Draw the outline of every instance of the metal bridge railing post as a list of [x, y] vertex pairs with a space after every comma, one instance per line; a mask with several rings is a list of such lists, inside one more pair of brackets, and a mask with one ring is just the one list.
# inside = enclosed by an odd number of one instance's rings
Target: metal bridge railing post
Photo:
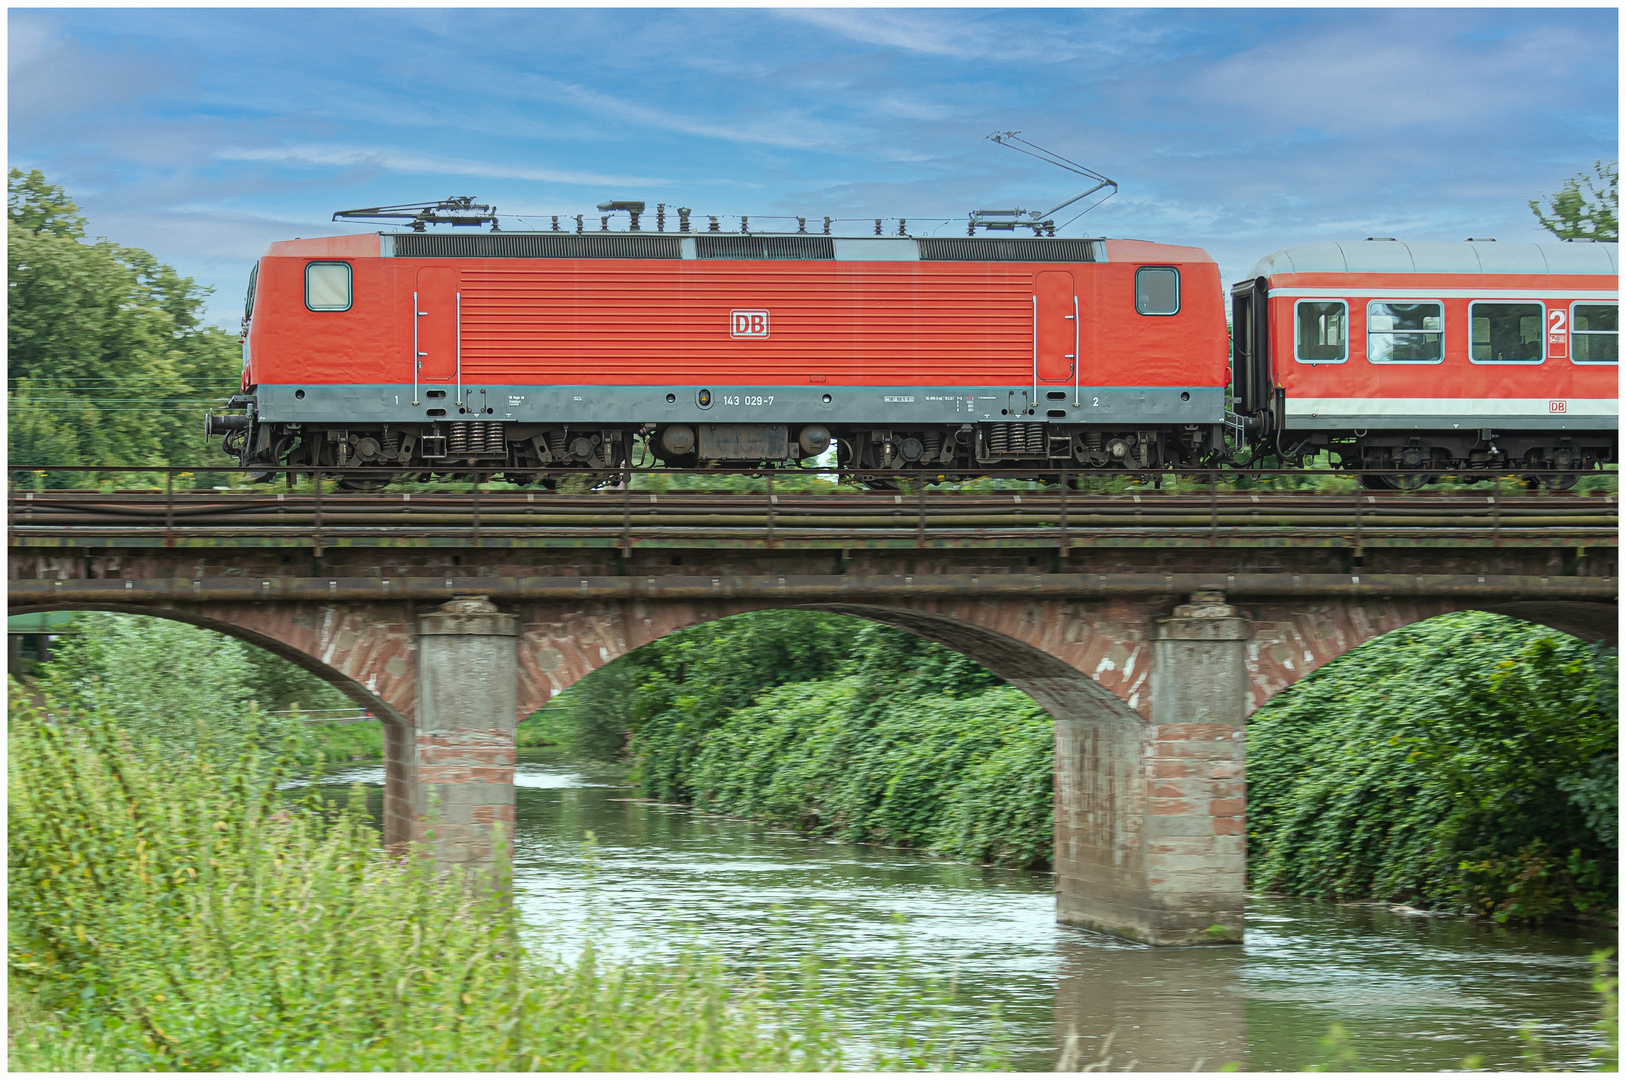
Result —
[[1357, 473], [1356, 480], [1354, 524], [1355, 538], [1355, 558], [1364, 558], [1364, 542], [1362, 512], [1363, 506], [1362, 500], [1364, 490], [1362, 481], [1364, 474]]
[[324, 548], [322, 538], [322, 487], [323, 481], [321, 468], [317, 465], [312, 472], [314, 491], [313, 526], [313, 550], [316, 557], [322, 557]]
[[773, 486], [774, 473], [771, 468], [766, 471], [767, 510], [766, 515], [766, 536], [765, 545], [771, 548], [774, 542], [775, 520], [775, 511], [776, 501]]
[[174, 494], [173, 488], [174, 476], [172, 469], [166, 469], [165, 476], [166, 481], [165, 524], [165, 547], [170, 546], [173, 542]]
[[918, 481], [917, 504], [917, 517], [916, 544], [917, 548], [923, 548], [925, 544], [926, 515], [927, 484], [924, 478]]
[[1064, 468], [1061, 473], [1060, 480], [1060, 491], [1059, 532], [1060, 536], [1059, 555], [1065, 559], [1070, 553], [1068, 535], [1068, 505], [1069, 471]]
[[1217, 490], [1218, 480], [1217, 469], [1208, 469], [1207, 473], [1209, 497], [1210, 523], [1210, 529], [1209, 540], [1210, 546], [1217, 546]]
[[1500, 492], [1501, 478], [1499, 474], [1493, 479], [1493, 494], [1491, 498], [1493, 514], [1493, 548], [1500, 547], [1500, 527], [1501, 523], [1500, 508]]
[[482, 483], [482, 473], [477, 470], [473, 473], [474, 485], [472, 503], [471, 546], [478, 548], [481, 542], [480, 531], [480, 499]]
[[631, 504], [632, 492], [631, 484], [632, 474], [630, 468], [623, 472], [622, 499], [622, 528], [619, 546], [624, 555], [630, 553]]

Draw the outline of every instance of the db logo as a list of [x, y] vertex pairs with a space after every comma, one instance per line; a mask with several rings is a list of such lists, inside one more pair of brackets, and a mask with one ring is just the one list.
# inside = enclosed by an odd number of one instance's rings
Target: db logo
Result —
[[1567, 413], [1567, 401], [1563, 400], [1549, 400], [1548, 405], [1548, 410], [1550, 414], [1563, 414]]
[[769, 338], [769, 312], [765, 310], [733, 310], [729, 312], [730, 322], [730, 337], [735, 338]]

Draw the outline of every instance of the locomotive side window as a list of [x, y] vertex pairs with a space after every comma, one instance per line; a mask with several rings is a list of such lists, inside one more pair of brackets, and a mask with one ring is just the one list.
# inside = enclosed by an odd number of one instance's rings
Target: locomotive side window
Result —
[[350, 310], [353, 298], [351, 265], [345, 262], [313, 262], [306, 265], [305, 297], [307, 308], [313, 311], [338, 312]]
[[1136, 311], [1144, 315], [1173, 315], [1179, 312], [1179, 275], [1177, 269], [1165, 267], [1143, 267], [1137, 270], [1135, 284]]
[[1405, 302], [1371, 301], [1368, 306], [1367, 327], [1367, 356], [1371, 363], [1440, 363], [1443, 359], [1443, 306], [1436, 302]]
[[1618, 304], [1573, 304], [1571, 316], [1573, 360], [1577, 363], [1618, 363]]
[[1542, 303], [1497, 303], [1475, 302], [1470, 304], [1470, 359], [1476, 363], [1542, 363], [1545, 359], [1545, 313]]
[[1302, 363], [1342, 363], [1348, 359], [1347, 319], [1347, 305], [1341, 301], [1300, 300], [1295, 306], [1296, 323], [1295, 358]]

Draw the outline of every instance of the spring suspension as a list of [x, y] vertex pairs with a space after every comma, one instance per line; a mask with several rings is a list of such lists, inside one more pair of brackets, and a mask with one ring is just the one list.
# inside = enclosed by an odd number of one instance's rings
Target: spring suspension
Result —
[[1047, 457], [1045, 425], [1041, 424], [1028, 424], [1026, 428], [1026, 455], [1030, 457]]
[[503, 423], [499, 421], [492, 421], [480, 425], [484, 430], [484, 453], [489, 456], [497, 456], [506, 458], [507, 452]]
[[447, 450], [450, 455], [460, 457], [467, 456], [471, 453], [470, 444], [470, 424], [466, 422], [453, 422], [448, 425]]
[[922, 452], [922, 461], [926, 463], [936, 463], [939, 458], [942, 440], [941, 434], [937, 432], [926, 432], [921, 436]]
[[991, 455], [1006, 455], [1010, 452], [1009, 425], [1005, 423], [992, 423], [989, 428], [987, 446]]
[[401, 436], [399, 432], [390, 432], [386, 431], [381, 440], [380, 447], [380, 457], [385, 460], [394, 460], [398, 458], [401, 444]]

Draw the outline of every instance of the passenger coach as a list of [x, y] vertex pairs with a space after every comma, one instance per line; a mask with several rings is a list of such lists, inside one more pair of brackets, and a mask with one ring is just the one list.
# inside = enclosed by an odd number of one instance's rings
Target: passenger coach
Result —
[[1376, 238], [1359, 243], [1308, 243], [1262, 258], [1248, 280], [1233, 286], [1233, 354], [1239, 405], [1256, 437], [1290, 458], [1332, 448], [1351, 466], [1400, 469], [1499, 468], [1582, 469], [1617, 460], [1618, 272], [1615, 243], [1408, 243]]

